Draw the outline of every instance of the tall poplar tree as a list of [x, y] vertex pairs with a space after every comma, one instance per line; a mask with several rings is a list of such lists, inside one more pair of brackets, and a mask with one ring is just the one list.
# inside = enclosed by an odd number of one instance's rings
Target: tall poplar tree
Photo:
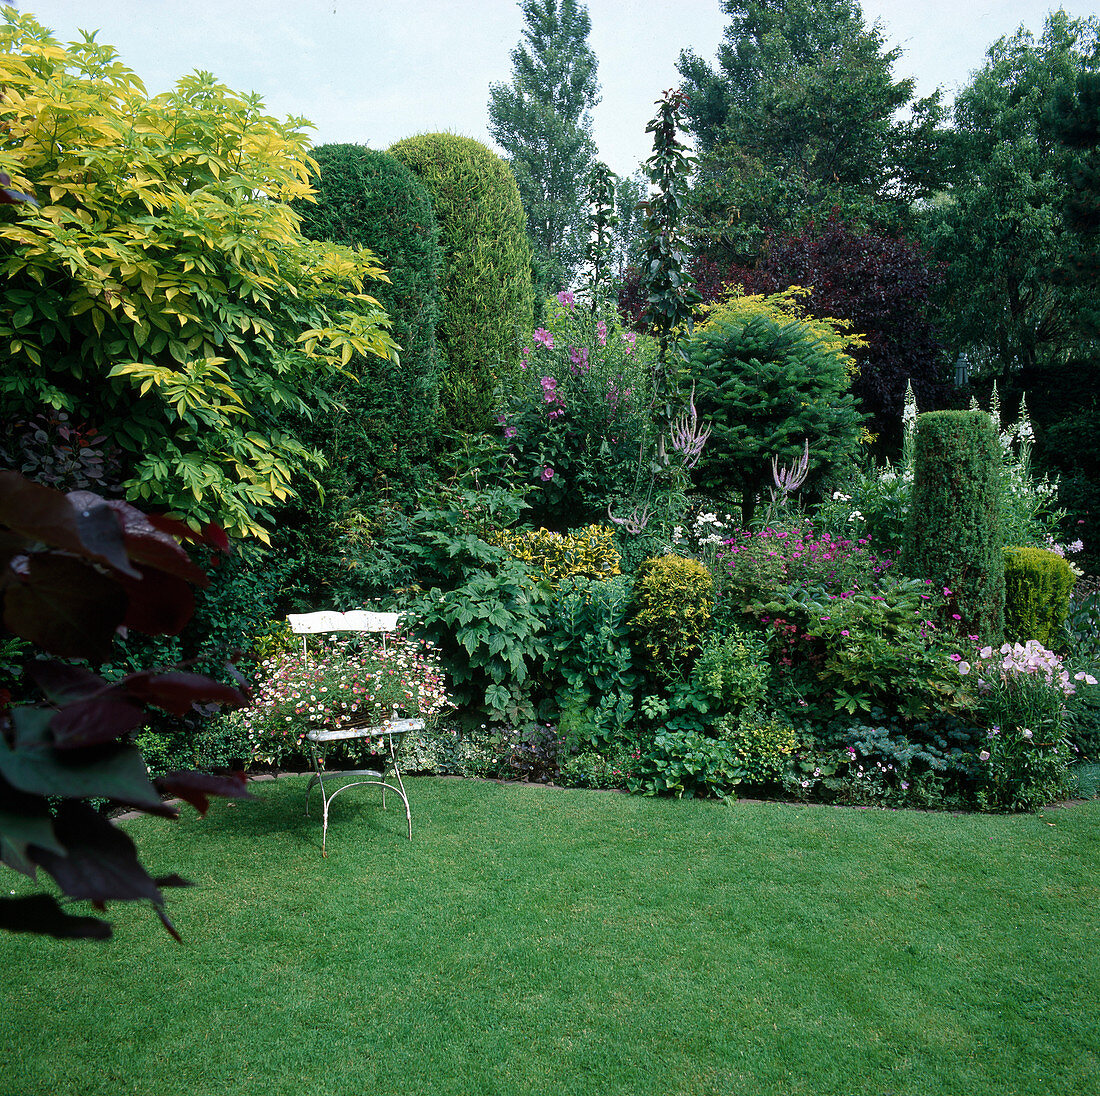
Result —
[[587, 43], [591, 23], [585, 5], [574, 0], [523, 0], [521, 6], [527, 23], [520, 43], [511, 54], [514, 68], [511, 84], [491, 84], [488, 110], [490, 136], [506, 151], [517, 180], [526, 215], [535, 261], [545, 291], [554, 291], [566, 287], [582, 258], [587, 240], [585, 188], [597, 152], [591, 136], [591, 110], [598, 103], [597, 60]]

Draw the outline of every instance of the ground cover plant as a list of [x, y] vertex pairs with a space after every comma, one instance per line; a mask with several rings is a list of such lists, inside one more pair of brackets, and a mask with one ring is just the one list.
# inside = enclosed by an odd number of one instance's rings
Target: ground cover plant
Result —
[[[138, 910], [119, 910], [117, 938], [106, 946], [0, 937], [0, 1064], [21, 1089], [75, 1096], [184, 1090], [258, 1095], [485, 1092], [853, 1096], [1004, 1096], [1084, 1096], [1093, 1090], [1100, 1054], [1092, 1006], [1100, 990], [1100, 970], [1081, 948], [1100, 931], [1098, 803], [1032, 816], [962, 816], [749, 803], [681, 802], [480, 782], [415, 778], [407, 782], [418, 829], [412, 843], [369, 788], [342, 797], [329, 828], [329, 859], [320, 858], [320, 822], [303, 816], [304, 777], [254, 785], [256, 802], [216, 804], [201, 824], [189, 814], [169, 833], [163, 823], [126, 823], [153, 864], [177, 867], [201, 884], [173, 898], [173, 915], [187, 943], [177, 948]], [[188, 986], [187, 992], [149, 995], [149, 985]]]

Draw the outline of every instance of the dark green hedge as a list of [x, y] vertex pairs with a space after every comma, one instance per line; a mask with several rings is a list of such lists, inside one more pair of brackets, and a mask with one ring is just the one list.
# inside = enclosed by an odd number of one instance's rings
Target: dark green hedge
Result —
[[503, 160], [475, 139], [437, 132], [410, 138], [393, 145], [389, 151], [415, 173], [430, 193], [440, 229], [445, 268], [442, 284], [442, 309], [439, 339], [446, 363], [440, 394], [448, 426], [472, 434], [491, 426], [497, 380], [506, 380], [518, 367], [520, 341], [530, 328], [532, 318], [531, 253], [526, 230], [526, 219], [513, 173]]
[[901, 566], [909, 575], [927, 578], [951, 591], [950, 598], [964, 634], [978, 634], [982, 640], [1001, 642], [1004, 630], [1005, 578], [1000, 512], [1000, 481], [1001, 457], [996, 432], [988, 413], [976, 411], [935, 411], [918, 416], [915, 440], [915, 471], [912, 501], [903, 539]]

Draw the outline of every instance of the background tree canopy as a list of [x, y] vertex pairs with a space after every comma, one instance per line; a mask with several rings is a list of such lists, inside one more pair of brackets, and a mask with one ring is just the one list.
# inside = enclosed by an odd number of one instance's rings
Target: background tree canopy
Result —
[[587, 243], [584, 190], [595, 156], [590, 110], [598, 103], [597, 60], [587, 42], [591, 24], [585, 6], [573, 0], [526, 0], [521, 4], [527, 23], [522, 43], [511, 53], [514, 69], [512, 84], [490, 84], [489, 133], [508, 154], [526, 214], [536, 264], [541, 270], [541, 296], [568, 287]]
[[[933, 137], [941, 113], [935, 97], [913, 104], [913, 80], [894, 81], [892, 69], [901, 51], [885, 49], [884, 33], [877, 25], [867, 28], [856, 0], [725, 0], [722, 7], [731, 18], [714, 69], [691, 50], [682, 52], [678, 66], [689, 98], [684, 117], [701, 155], [690, 211], [693, 227], [708, 255], [724, 260], [751, 264], [767, 232], [798, 232], [811, 217], [837, 209], [845, 220], [863, 226], [904, 222], [911, 200], [929, 192], [938, 166], [938, 146]], [[895, 113], [911, 103], [915, 107], [909, 120], [898, 122]]]

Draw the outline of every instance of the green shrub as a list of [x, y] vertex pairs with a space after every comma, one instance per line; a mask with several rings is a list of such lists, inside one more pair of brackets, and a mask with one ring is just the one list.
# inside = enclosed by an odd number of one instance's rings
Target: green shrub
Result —
[[490, 537], [491, 542], [503, 547], [512, 557], [525, 563], [555, 590], [565, 582], [580, 577], [595, 579], [609, 578], [620, 574], [620, 557], [614, 543], [614, 532], [609, 526], [589, 525], [588, 527], [563, 534], [544, 529], [503, 531]]
[[437, 132], [409, 138], [392, 146], [389, 152], [408, 167], [428, 190], [439, 227], [444, 263], [439, 341], [446, 362], [440, 394], [447, 423], [458, 431], [480, 433], [490, 425], [497, 381], [512, 377], [518, 366], [520, 341], [532, 321], [531, 255], [524, 212], [515, 179], [506, 163], [475, 139]]
[[953, 657], [960, 658], [952, 632], [943, 633], [933, 620], [942, 616], [944, 600], [927, 580], [891, 578], [878, 587], [845, 591], [839, 597], [820, 587], [804, 589], [794, 587], [772, 601], [752, 605], [753, 612], [770, 619], [781, 662], [799, 656], [813, 666], [816, 693], [836, 713], [854, 714], [878, 710], [914, 718], [959, 703], [959, 677]]
[[573, 588], [561, 591], [555, 596], [550, 641], [562, 683], [557, 690], [560, 731], [571, 748], [584, 744], [604, 751], [612, 741], [625, 737], [634, 713], [633, 693], [641, 677], [634, 668], [627, 617], [632, 597], [632, 580], [624, 575], [598, 581], [579, 579]]
[[502, 749], [499, 732], [483, 728], [470, 728], [464, 731], [452, 726], [433, 724], [407, 736], [399, 759], [403, 772], [432, 775], [459, 775], [469, 777], [495, 776], [500, 769]]
[[599, 751], [590, 748], [564, 749], [558, 753], [559, 778], [565, 786], [601, 789], [624, 788], [634, 776], [639, 755], [636, 746], [630, 741], [618, 740]]
[[693, 669], [693, 681], [713, 699], [721, 712], [736, 713], [755, 707], [761, 702], [766, 694], [770, 671], [766, 658], [765, 644], [759, 634], [741, 630], [735, 626], [719, 635], [710, 635], [704, 640]]
[[345, 386], [338, 395], [348, 411], [343, 428], [339, 456], [345, 474], [353, 481], [367, 481], [383, 475], [391, 479], [405, 475], [409, 466], [427, 460], [433, 453], [439, 402], [440, 355], [436, 333], [440, 310], [440, 282], [443, 266], [437, 225], [429, 192], [405, 165], [387, 153], [352, 144], [328, 144], [311, 150], [319, 170], [314, 180], [316, 203], [295, 202], [303, 236], [372, 251], [390, 278], [371, 289], [392, 320], [392, 335], [401, 348], [399, 362], [357, 361], [355, 369], [361, 384]]
[[672, 794], [677, 797], [714, 796], [721, 798], [732, 796], [745, 773], [730, 741], [709, 736], [700, 730], [689, 727], [659, 729], [650, 747], [643, 751], [636, 763], [636, 773], [628, 782], [631, 789], [646, 795]]
[[702, 490], [725, 497], [740, 493], [746, 520], [751, 517], [756, 497], [772, 483], [771, 459], [788, 462], [801, 456], [805, 442], [809, 441], [808, 491], [834, 468], [851, 461], [859, 450], [863, 420], [850, 390], [853, 363], [845, 351], [847, 337], [834, 331], [830, 339], [822, 328], [823, 321], [800, 319], [764, 307], [729, 306], [696, 332], [689, 349], [693, 373], [698, 377], [696, 402], [701, 417], [713, 430], [693, 478]]
[[797, 743], [794, 727], [785, 717], [771, 713], [764, 713], [756, 709], [750, 709], [737, 716], [731, 715], [719, 720], [717, 725], [718, 737], [728, 744], [746, 782], [757, 784], [766, 783], [779, 777], [786, 767]]
[[408, 611], [408, 622], [419, 621], [425, 634], [439, 644], [459, 707], [473, 707], [492, 718], [510, 725], [533, 718], [532, 681], [546, 660], [546, 607], [551, 595], [545, 584], [535, 581], [526, 566], [486, 540], [491, 525], [508, 525], [515, 517], [515, 497], [503, 490], [447, 492], [413, 516], [408, 526], [406, 550], [417, 557], [419, 585], [403, 594], [399, 607]]
[[634, 589], [635, 612], [630, 622], [637, 645], [661, 671], [667, 672], [682, 669], [682, 664], [693, 656], [701, 642], [710, 622], [713, 579], [704, 564], [674, 554], [647, 559], [637, 570]]
[[1049, 646], [1052, 635], [1059, 632], [1068, 617], [1071, 592], [1076, 579], [1069, 562], [1054, 552], [1034, 547], [1013, 547], [1004, 549], [1005, 579], [1005, 633], [1008, 640], [1024, 642], [1033, 638], [1045, 647]]
[[996, 432], [987, 413], [976, 411], [933, 411], [918, 416], [914, 448], [914, 480], [911, 505], [904, 534], [901, 568], [909, 575], [930, 579], [948, 591], [960, 633], [975, 633], [985, 640], [999, 641], [1004, 631], [1005, 580], [1000, 508], [1002, 458]]

